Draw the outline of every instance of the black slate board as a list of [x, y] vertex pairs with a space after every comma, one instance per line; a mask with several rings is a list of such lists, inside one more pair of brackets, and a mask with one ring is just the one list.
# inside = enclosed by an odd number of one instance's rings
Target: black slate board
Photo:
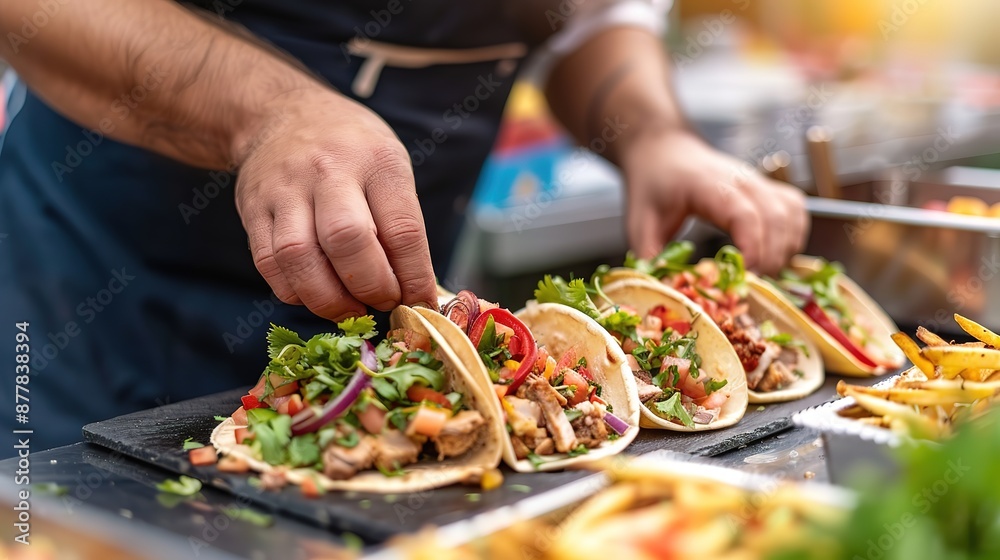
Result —
[[[521, 501], [527, 494], [516, 484], [529, 487], [532, 494], [562, 486], [572, 481], [586, 477], [589, 473], [578, 471], [555, 473], [515, 473], [505, 469], [505, 485], [500, 490], [479, 494], [477, 488], [458, 486], [396, 496], [361, 493], [330, 493], [317, 500], [305, 499], [297, 488], [287, 487], [279, 492], [260, 491], [248, 484], [249, 476], [219, 472], [215, 467], [192, 467], [182, 446], [186, 437], [207, 444], [212, 429], [218, 424], [213, 415], [226, 415], [238, 406], [240, 396], [246, 394], [246, 388], [168, 405], [87, 425], [83, 429], [84, 440], [180, 474], [187, 474], [215, 487], [251, 500], [267, 509], [292, 515], [331, 530], [352, 532], [369, 541], [380, 542], [396, 534], [415, 531], [430, 524], [444, 525]], [[476, 502], [471, 501], [468, 494], [475, 494]]]
[[[261, 492], [248, 484], [248, 476], [223, 473], [212, 467], [192, 467], [182, 446], [186, 437], [206, 444], [216, 423], [214, 415], [226, 415], [236, 408], [249, 387], [126, 415], [84, 426], [84, 440], [177, 473], [193, 476], [213, 486], [250, 499], [266, 508], [296, 516], [328, 529], [353, 532], [370, 541], [381, 541], [401, 532], [412, 532], [429, 524], [444, 525], [520, 501], [527, 494], [511, 489], [511, 485], [530, 486], [532, 494], [555, 488], [584, 477], [586, 473], [572, 471], [560, 473], [515, 473], [506, 468], [503, 489], [479, 495], [475, 503], [467, 496], [476, 490], [457, 486], [395, 497], [395, 501], [381, 494], [331, 493], [317, 500], [305, 499], [296, 488], [286, 488], [279, 492]], [[731, 428], [699, 433], [684, 433], [643, 429], [626, 452], [640, 454], [660, 449], [703, 456], [716, 456], [789, 429], [793, 413], [835, 398], [838, 377], [832, 375], [820, 390], [807, 398], [792, 402], [750, 407], [742, 421]], [[878, 380], [848, 379], [850, 383], [867, 384]]]

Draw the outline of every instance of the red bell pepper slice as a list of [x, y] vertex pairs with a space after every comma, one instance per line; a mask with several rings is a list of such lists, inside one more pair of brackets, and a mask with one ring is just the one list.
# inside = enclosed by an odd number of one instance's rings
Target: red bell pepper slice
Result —
[[244, 410], [249, 410], [257, 408], [265, 407], [266, 405], [258, 400], [256, 396], [249, 394], [241, 398]]
[[533, 369], [536, 363], [538, 350], [537, 345], [533, 336], [526, 326], [509, 311], [501, 308], [492, 308], [482, 312], [470, 329], [469, 338], [477, 348], [485, 330], [488, 319], [492, 317], [495, 323], [511, 329], [519, 342], [520, 350], [524, 355], [510, 385], [507, 388], [507, 395], [513, 395]]
[[805, 302], [802, 307], [803, 312], [836, 340], [856, 358], [866, 366], [875, 368], [879, 365], [860, 348], [850, 340], [848, 336], [811, 296], [805, 299]]

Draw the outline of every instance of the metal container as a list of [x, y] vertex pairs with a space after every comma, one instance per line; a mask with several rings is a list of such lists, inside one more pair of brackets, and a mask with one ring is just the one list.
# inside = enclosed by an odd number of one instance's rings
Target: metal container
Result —
[[1000, 331], [1000, 218], [975, 217], [922, 208], [949, 201], [953, 196], [974, 196], [989, 204], [1000, 203], [1000, 171], [974, 170], [956, 172], [953, 168], [910, 182], [898, 176], [843, 186], [840, 200], [811, 197], [806, 204], [813, 217], [812, 231], [806, 253], [841, 262], [849, 275], [877, 301], [896, 322], [908, 326], [922, 325], [934, 332], [959, 333], [952, 314], [959, 313]]

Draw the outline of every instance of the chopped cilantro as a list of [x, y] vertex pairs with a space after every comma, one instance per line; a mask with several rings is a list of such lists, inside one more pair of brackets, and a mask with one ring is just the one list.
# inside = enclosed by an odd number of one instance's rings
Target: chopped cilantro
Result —
[[467, 501], [471, 503], [476, 503], [480, 501], [482, 496], [478, 493], [467, 493], [465, 496]]
[[202, 487], [201, 481], [197, 479], [183, 475], [181, 475], [178, 480], [167, 479], [155, 485], [160, 492], [182, 496], [192, 496], [198, 493]]
[[571, 422], [583, 416], [583, 412], [577, 408], [569, 408], [564, 410], [567, 420]]
[[193, 441], [193, 437], [189, 437], [183, 441], [183, 450], [187, 451], [190, 450], [205, 447], [205, 445], [201, 443]]
[[520, 484], [512, 484], [507, 486], [508, 489], [515, 492], [524, 493], [529, 493], [532, 491], [531, 487], [526, 485]]
[[320, 448], [317, 442], [317, 435], [313, 433], [297, 436], [292, 438], [288, 446], [288, 463], [295, 467], [307, 467], [316, 464], [320, 462]]
[[230, 417], [218, 415], [216, 415], [213, 417], [215, 421], [219, 421], [219, 422], [227, 420]]
[[391, 469], [386, 468], [380, 464], [375, 464], [380, 473], [387, 477], [397, 477], [405, 475], [406, 471], [400, 465], [396, 461]]
[[253, 525], [264, 528], [269, 527], [274, 523], [273, 517], [266, 513], [255, 511], [247, 507], [224, 507], [221, 511], [233, 520], [240, 520]]
[[580, 445], [569, 451], [567, 455], [570, 457], [575, 457], [589, 453], [589, 449], [581, 443]]

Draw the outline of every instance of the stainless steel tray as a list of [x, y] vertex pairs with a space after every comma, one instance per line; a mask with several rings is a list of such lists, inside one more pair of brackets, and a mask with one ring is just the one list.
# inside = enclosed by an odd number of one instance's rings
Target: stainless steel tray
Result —
[[[842, 262], [847, 273], [876, 300], [896, 322], [911, 326], [919, 324], [934, 332], [955, 332], [957, 328], [952, 318], [953, 313], [960, 313], [996, 330], [1000, 328], [1000, 218], [981, 218], [922, 209], [922, 205], [932, 200], [948, 201], [952, 196], [975, 196], [990, 204], [1000, 202], [1000, 171], [977, 170], [973, 173], [957, 173], [945, 171], [918, 181], [876, 180], [843, 187], [841, 200], [809, 198], [807, 204], [813, 218], [812, 232], [806, 252]], [[964, 177], [966, 184], [953, 182]]]

